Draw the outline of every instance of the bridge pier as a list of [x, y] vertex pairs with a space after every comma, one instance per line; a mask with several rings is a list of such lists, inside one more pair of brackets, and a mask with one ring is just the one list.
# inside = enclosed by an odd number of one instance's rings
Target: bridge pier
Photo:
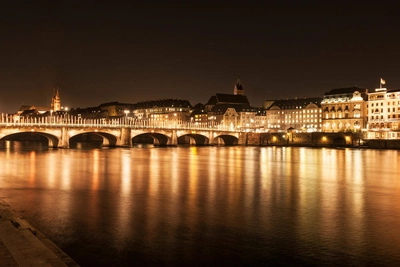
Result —
[[68, 127], [62, 127], [61, 130], [61, 137], [60, 141], [58, 145], [58, 147], [63, 148], [69, 148], [69, 138], [70, 138], [68, 129], [66, 128]]
[[212, 132], [209, 132], [208, 139], [208, 144], [206, 145], [214, 145], [215, 139], [214, 141], [214, 136], [215, 132], [214, 131], [210, 131]]
[[246, 146], [248, 142], [247, 143], [248, 137], [248, 133], [246, 132], [240, 132], [239, 135], [238, 141], [238, 145], [242, 145]]
[[177, 146], [178, 144], [177, 131], [178, 130], [174, 129], [171, 134], [170, 140], [168, 140], [167, 145], [170, 146]]
[[132, 146], [132, 140], [131, 135], [132, 137], [131, 130], [132, 129], [126, 128], [121, 128], [120, 133], [120, 137], [117, 141], [116, 145], [119, 146], [124, 147], [128, 147]]

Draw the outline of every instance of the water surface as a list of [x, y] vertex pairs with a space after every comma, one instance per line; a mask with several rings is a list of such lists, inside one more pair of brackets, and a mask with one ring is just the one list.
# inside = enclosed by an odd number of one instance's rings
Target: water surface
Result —
[[139, 147], [127, 149], [46, 149], [41, 146], [29, 147], [14, 145], [0, 148], [0, 196], [82, 266], [205, 265], [223, 265], [240, 266], [252, 264], [269, 264], [285, 266], [306, 265], [400, 265], [400, 179], [397, 165], [400, 152], [395, 150], [326, 149], [271, 147], [183, 147], [165, 148]]

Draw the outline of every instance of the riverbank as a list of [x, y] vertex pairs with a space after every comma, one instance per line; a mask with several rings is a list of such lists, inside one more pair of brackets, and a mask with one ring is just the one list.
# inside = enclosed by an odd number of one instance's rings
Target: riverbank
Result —
[[363, 139], [363, 136], [359, 133], [348, 132], [332, 133], [322, 133], [318, 132], [308, 133], [296, 133], [246, 133], [240, 137], [242, 138], [241, 143], [250, 146], [285, 146], [308, 147], [357, 147], [379, 149], [400, 149], [400, 140], [396, 139], [384, 140], [386, 139]]
[[28, 222], [1, 198], [0, 199], [0, 266], [64, 266], [75, 267], [80, 266], [75, 262], [51, 241], [47, 238], [38, 230]]

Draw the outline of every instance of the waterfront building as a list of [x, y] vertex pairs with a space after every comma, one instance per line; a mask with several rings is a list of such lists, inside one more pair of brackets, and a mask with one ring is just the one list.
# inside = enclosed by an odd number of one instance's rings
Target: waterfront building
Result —
[[[114, 101], [115, 102], [110, 102], [101, 104], [97, 107], [101, 109], [102, 110], [107, 111], [107, 116], [110, 117], [123, 117], [127, 116], [131, 112], [133, 105], [133, 104], [126, 103], [122, 103]], [[94, 112], [94, 111], [93, 107], [89, 112]]]
[[256, 108], [256, 113], [254, 119], [254, 123], [255, 123], [254, 127], [256, 131], [261, 131], [261, 132], [265, 131], [267, 124], [266, 109], [262, 107], [258, 107], [260, 108]]
[[53, 94], [50, 106], [32, 105], [22, 105], [17, 112], [13, 115], [13, 119], [17, 121], [22, 117], [32, 117], [45, 116], [49, 116], [54, 112], [60, 111], [61, 109], [61, 103], [58, 88], [54, 88], [54, 94]]
[[192, 110], [192, 106], [188, 100], [174, 99], [162, 99], [158, 100], [144, 101], [136, 103], [132, 107], [132, 118], [145, 121], [150, 125], [161, 125], [164, 123], [172, 124], [170, 123], [178, 124], [190, 121], [190, 115]]
[[271, 100], [265, 101], [263, 106], [266, 108], [266, 128], [272, 132], [278, 132], [290, 130], [290, 131], [303, 132], [310, 132], [321, 131], [322, 125], [322, 115], [321, 104], [322, 98], [305, 98], [299, 99], [295, 98], [295, 99], [278, 100], [272, 101]]
[[400, 89], [391, 90], [387, 90], [387, 88], [378, 88], [373, 92], [368, 93], [368, 103], [367, 107], [368, 113], [368, 123], [367, 127], [368, 131], [368, 138], [373, 139], [387, 139], [400, 138]]
[[28, 105], [22, 105], [17, 112], [16, 116], [32, 116], [39, 115], [43, 114], [48, 113], [51, 111], [51, 108], [47, 106]]
[[321, 103], [323, 113], [322, 122], [322, 131], [327, 132], [356, 131], [366, 128], [367, 118], [367, 98], [368, 90], [366, 89], [355, 87], [350, 87], [348, 88], [343, 88], [333, 89], [324, 94], [324, 97]]
[[213, 126], [215, 123], [214, 119], [215, 118], [211, 117], [209, 119], [208, 114], [205, 109], [205, 105], [200, 103], [199, 103], [194, 106], [192, 111], [190, 115], [190, 120], [191, 124], [197, 126], [201, 126], [203, 127], [208, 125], [209, 126]]
[[233, 94], [228, 94], [218, 93], [210, 97], [208, 101], [205, 105], [205, 109], [208, 114], [208, 118], [225, 128], [238, 129], [248, 130], [255, 127], [255, 116], [257, 113], [257, 109], [251, 106], [246, 95], [244, 94], [244, 90], [242, 85], [239, 79], [235, 85]]
[[[107, 118], [109, 117], [107, 109], [103, 109], [99, 107], [89, 107], [85, 108], [80, 108], [72, 109], [67, 113], [78, 118], [87, 119], [98, 119]], [[55, 113], [58, 114], [59, 112]]]

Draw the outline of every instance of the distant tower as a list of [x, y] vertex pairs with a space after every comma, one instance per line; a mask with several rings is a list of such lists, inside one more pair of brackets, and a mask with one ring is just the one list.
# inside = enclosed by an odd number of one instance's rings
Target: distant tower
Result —
[[244, 90], [240, 82], [239, 77], [236, 84], [234, 87], [234, 95], [244, 95]]
[[61, 105], [60, 98], [58, 90], [58, 87], [54, 89], [54, 94], [52, 98], [51, 109], [53, 112], [61, 110]]

